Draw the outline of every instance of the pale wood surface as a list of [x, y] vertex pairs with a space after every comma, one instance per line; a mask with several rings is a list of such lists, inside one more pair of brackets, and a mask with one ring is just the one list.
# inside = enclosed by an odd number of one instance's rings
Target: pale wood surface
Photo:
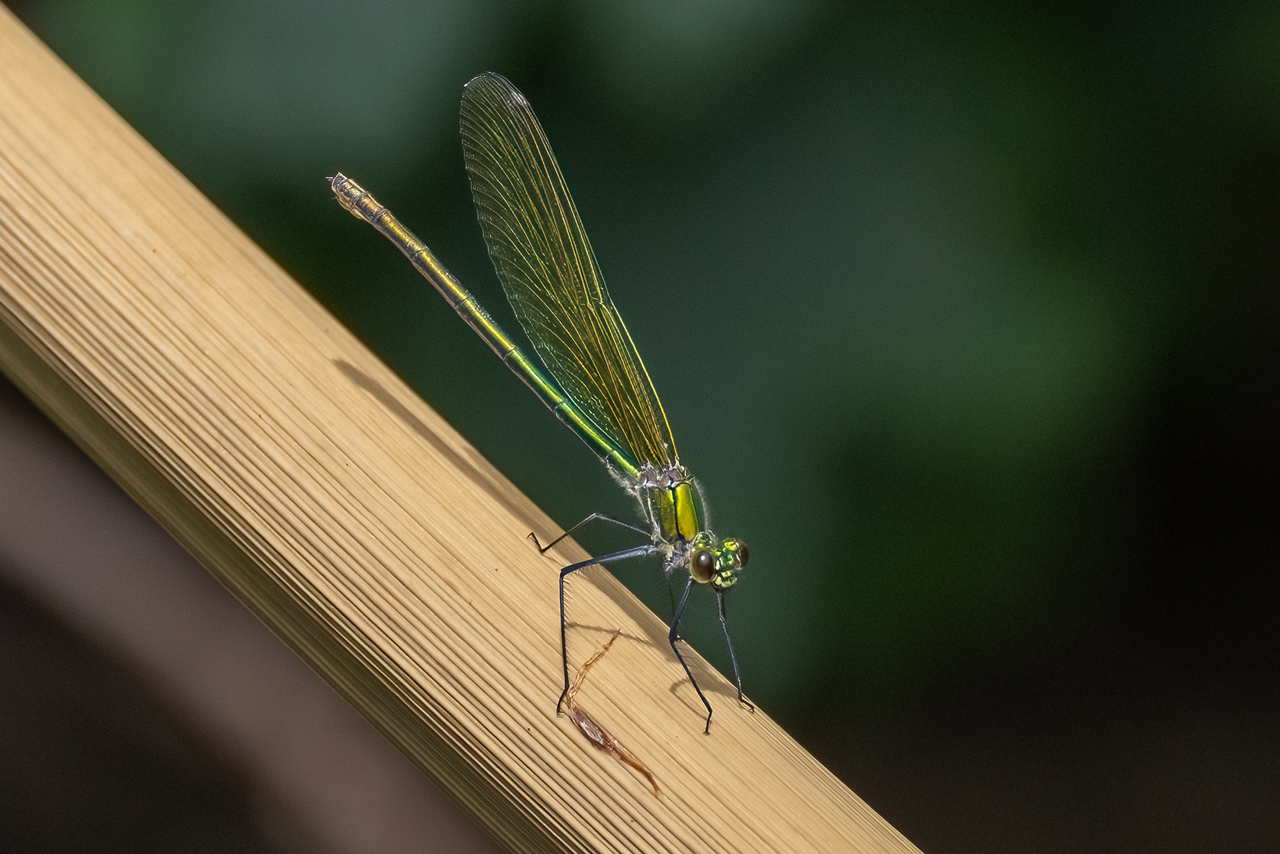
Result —
[[555, 570], [582, 553], [573, 545], [539, 557], [524, 535], [556, 527], [289, 278], [0, 6], [0, 366], [223, 583], [498, 838], [515, 851], [916, 851], [766, 716], [737, 708], [730, 684], [695, 657], [698, 676], [717, 711], [710, 736], [701, 734], [702, 709], [666, 646], [664, 625], [604, 571], [575, 585], [573, 614], [579, 625], [570, 653], [581, 662], [619, 627], [623, 634], [592, 673], [578, 700], [656, 775], [661, 795], [633, 770], [592, 748], [569, 720], [553, 713], [560, 682]]

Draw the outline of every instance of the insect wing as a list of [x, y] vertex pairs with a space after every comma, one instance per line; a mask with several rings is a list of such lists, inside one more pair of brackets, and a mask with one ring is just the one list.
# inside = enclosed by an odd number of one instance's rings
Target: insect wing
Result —
[[638, 352], [608, 292], [579, 217], [544, 132], [524, 96], [503, 77], [488, 72], [467, 83], [461, 104], [461, 130], [466, 166], [486, 244], [513, 309], [548, 372], [591, 421], [641, 466], [648, 462], [662, 469], [679, 463], [667, 419]]

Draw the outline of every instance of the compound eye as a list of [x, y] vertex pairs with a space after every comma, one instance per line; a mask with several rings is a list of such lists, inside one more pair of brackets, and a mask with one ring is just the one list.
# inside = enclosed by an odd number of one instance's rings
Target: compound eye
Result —
[[741, 567], [745, 567], [748, 561], [749, 551], [746, 542], [739, 538], [735, 538], [735, 542], [737, 543], [737, 553]]
[[711, 552], [704, 549], [697, 549], [690, 558], [690, 572], [694, 579], [700, 583], [707, 583], [712, 579], [715, 562]]

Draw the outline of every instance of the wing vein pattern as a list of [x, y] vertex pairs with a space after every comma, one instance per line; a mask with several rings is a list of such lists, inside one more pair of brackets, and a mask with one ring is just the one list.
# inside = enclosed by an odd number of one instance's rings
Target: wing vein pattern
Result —
[[649, 464], [662, 470], [679, 464], [665, 413], [627, 329], [610, 298], [586, 234], [545, 134], [524, 96], [502, 77], [489, 73], [476, 78], [465, 87], [461, 110], [461, 136], [474, 200], [489, 253], [519, 321], [551, 376], [594, 424], [640, 467]]

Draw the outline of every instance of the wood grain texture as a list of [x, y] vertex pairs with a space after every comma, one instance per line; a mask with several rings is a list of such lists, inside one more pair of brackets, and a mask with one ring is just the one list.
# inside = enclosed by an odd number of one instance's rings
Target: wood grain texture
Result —
[[710, 737], [702, 734], [702, 709], [666, 645], [666, 627], [601, 570], [574, 586], [572, 656], [580, 663], [618, 628], [622, 635], [595, 668], [578, 701], [654, 773], [661, 796], [638, 773], [593, 747], [554, 707], [561, 685], [555, 580], [557, 567], [584, 555], [572, 544], [541, 557], [525, 538], [530, 529], [549, 534], [557, 528], [239, 231], [0, 6], [0, 366], [224, 584], [505, 845], [519, 851], [820, 851], [903, 852], [916, 850], [770, 720], [737, 707], [731, 685], [693, 655], [693, 665], [717, 710]]

